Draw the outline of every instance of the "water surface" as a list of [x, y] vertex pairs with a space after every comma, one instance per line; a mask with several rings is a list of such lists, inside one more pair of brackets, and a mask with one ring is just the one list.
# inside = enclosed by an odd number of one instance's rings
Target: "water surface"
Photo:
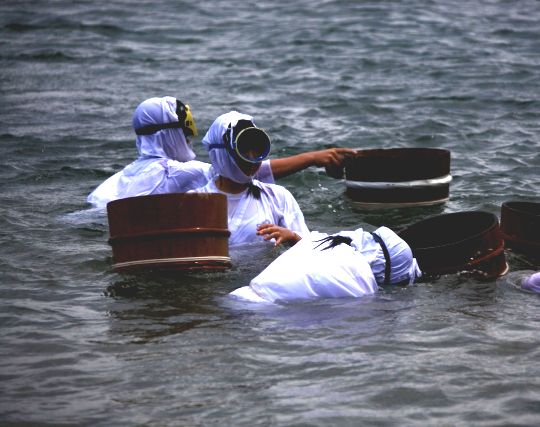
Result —
[[[113, 272], [106, 216], [86, 206], [87, 193], [136, 157], [130, 116], [138, 103], [151, 96], [175, 95], [192, 106], [202, 135], [217, 116], [233, 108], [252, 114], [274, 139], [273, 157], [338, 145], [356, 148], [435, 147], [452, 151], [451, 200], [437, 207], [361, 212], [344, 197], [344, 183], [327, 177], [322, 169], [311, 168], [281, 181], [297, 198], [311, 229], [325, 231], [384, 225], [398, 228], [434, 214], [480, 209], [499, 215], [502, 202], [509, 200], [538, 201], [540, 150], [540, 4], [534, 0], [433, 1], [215, 1], [211, 2], [43, 1], [4, 2], [0, 7], [0, 187], [0, 321], [0, 422], [9, 425], [393, 425], [536, 425], [540, 416], [540, 393], [538, 296], [519, 290], [520, 279], [540, 267], [519, 254], [508, 253], [509, 274], [493, 282], [480, 282], [463, 275], [450, 275], [405, 288], [385, 288], [376, 296], [355, 300], [326, 300], [262, 307], [231, 300], [226, 293], [247, 283], [281, 252], [267, 247], [233, 252], [234, 268], [225, 274], [178, 275], [172, 278], [122, 276]], [[198, 138], [195, 149], [200, 159], [207, 159]]]

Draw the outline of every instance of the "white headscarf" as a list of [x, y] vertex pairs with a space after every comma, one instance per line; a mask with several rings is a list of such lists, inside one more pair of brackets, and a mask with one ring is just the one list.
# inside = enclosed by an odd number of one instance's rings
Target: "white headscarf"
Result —
[[204, 137], [202, 143], [208, 150], [212, 165], [216, 173], [230, 179], [235, 182], [239, 183], [246, 184], [252, 181], [252, 177], [245, 174], [238, 166], [227, 150], [224, 148], [214, 148], [210, 146], [215, 144], [224, 145], [223, 135], [228, 131], [229, 124], [233, 129], [240, 120], [247, 120], [255, 124], [252, 116], [240, 113], [236, 111], [231, 111], [216, 118]]
[[[151, 135], [137, 135], [136, 144], [140, 159], [149, 158], [160, 158], [180, 161], [185, 162], [192, 160], [196, 157], [185, 137], [183, 130], [179, 128], [163, 129]], [[146, 125], [155, 124], [171, 123], [179, 121], [176, 112], [176, 98], [169, 96], [165, 96], [160, 98], [156, 97], [145, 100], [135, 110], [132, 121], [133, 128], [137, 129]]]
[[[417, 278], [421, 276], [421, 271], [416, 260], [413, 256], [412, 251], [407, 243], [394, 232], [390, 229], [386, 227], [380, 227], [373, 232], [380, 236], [387, 248], [389, 253], [391, 267], [389, 281], [390, 284], [398, 283], [404, 281], [411, 283]], [[384, 282], [384, 269], [381, 274], [375, 274], [378, 283]], [[386, 261], [382, 257], [382, 262]], [[354, 245], [354, 239], [352, 244]]]

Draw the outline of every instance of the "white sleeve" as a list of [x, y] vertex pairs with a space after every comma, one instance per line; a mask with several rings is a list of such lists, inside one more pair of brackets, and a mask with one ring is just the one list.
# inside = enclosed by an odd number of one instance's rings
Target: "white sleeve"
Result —
[[205, 186], [213, 175], [213, 171], [210, 164], [198, 161], [179, 162], [174, 160], [160, 159], [154, 159], [133, 162], [121, 171], [116, 173], [101, 184], [87, 197], [87, 201], [96, 207], [105, 207], [108, 202], [121, 198], [155, 194], [186, 192], [193, 189]]
[[120, 171], [108, 178], [89, 194], [87, 198], [87, 202], [98, 208], [106, 208], [107, 203], [118, 198], [118, 182], [122, 175], [122, 171]]
[[167, 177], [166, 182], [160, 192], [172, 193], [175, 192], [186, 192], [190, 190], [202, 187], [206, 185], [212, 176], [212, 170], [210, 164], [194, 160], [186, 162], [180, 162], [172, 160], [167, 161]]
[[261, 164], [260, 168], [254, 176], [254, 178], [262, 182], [268, 183], [271, 184], [275, 183], [275, 181], [270, 164], [270, 160], [266, 160], [261, 163]]
[[280, 196], [280, 201], [283, 218], [281, 222], [277, 225], [287, 228], [303, 236], [309, 234], [309, 230], [305, 222], [304, 216], [295, 198], [288, 190], [281, 186], [282, 190]]

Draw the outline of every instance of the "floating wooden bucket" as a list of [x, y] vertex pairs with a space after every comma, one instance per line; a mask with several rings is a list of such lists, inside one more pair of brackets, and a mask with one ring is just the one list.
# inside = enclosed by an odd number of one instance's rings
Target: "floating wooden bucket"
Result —
[[173, 193], [126, 198], [113, 201], [107, 204], [110, 236], [109, 241], [112, 248], [114, 262], [113, 267], [116, 271], [159, 270], [224, 270], [231, 266], [228, 250], [228, 237], [227, 200], [225, 195], [219, 194], [191, 193]]
[[444, 149], [424, 148], [395, 148], [391, 149], [382, 149], [360, 150], [355, 156], [345, 159], [345, 173], [346, 193], [355, 203], [360, 208], [373, 209], [440, 204], [449, 199], [449, 186], [452, 179], [450, 172], [450, 152]]
[[501, 209], [501, 231], [505, 242], [505, 246], [515, 251], [536, 257], [540, 259], [540, 203], [530, 202], [509, 201], [502, 204]]
[[438, 215], [425, 219], [413, 224], [398, 233], [410, 246], [422, 271], [428, 275], [438, 275], [468, 271], [481, 278], [491, 279], [504, 274], [508, 271], [504, 250], [504, 245], [497, 216], [490, 213], [479, 211], [472, 211]]

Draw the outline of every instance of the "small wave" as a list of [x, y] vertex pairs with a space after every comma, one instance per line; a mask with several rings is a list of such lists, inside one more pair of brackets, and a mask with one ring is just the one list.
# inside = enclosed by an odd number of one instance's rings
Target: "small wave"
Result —
[[22, 52], [18, 54], [12, 55], [2, 55], [3, 59], [12, 59], [28, 61], [58, 62], [69, 61], [75, 60], [80, 58], [66, 53], [61, 51], [46, 51], [40, 51], [33, 53]]
[[89, 31], [103, 35], [110, 36], [117, 36], [128, 31], [124, 28], [115, 25], [107, 24], [86, 24], [77, 22], [62, 18], [55, 17], [51, 18], [47, 18], [35, 23], [11, 22], [4, 25], [4, 28], [10, 31], [19, 33], [32, 32], [38, 32], [42, 30], [45, 30], [49, 32], [52, 30], [82, 30]]
[[104, 222], [106, 219], [106, 213], [105, 209], [99, 208], [90, 208], [69, 213], [58, 216], [60, 221], [66, 224], [77, 226], [85, 226], [86, 232], [95, 233], [102, 233], [104, 230]]

